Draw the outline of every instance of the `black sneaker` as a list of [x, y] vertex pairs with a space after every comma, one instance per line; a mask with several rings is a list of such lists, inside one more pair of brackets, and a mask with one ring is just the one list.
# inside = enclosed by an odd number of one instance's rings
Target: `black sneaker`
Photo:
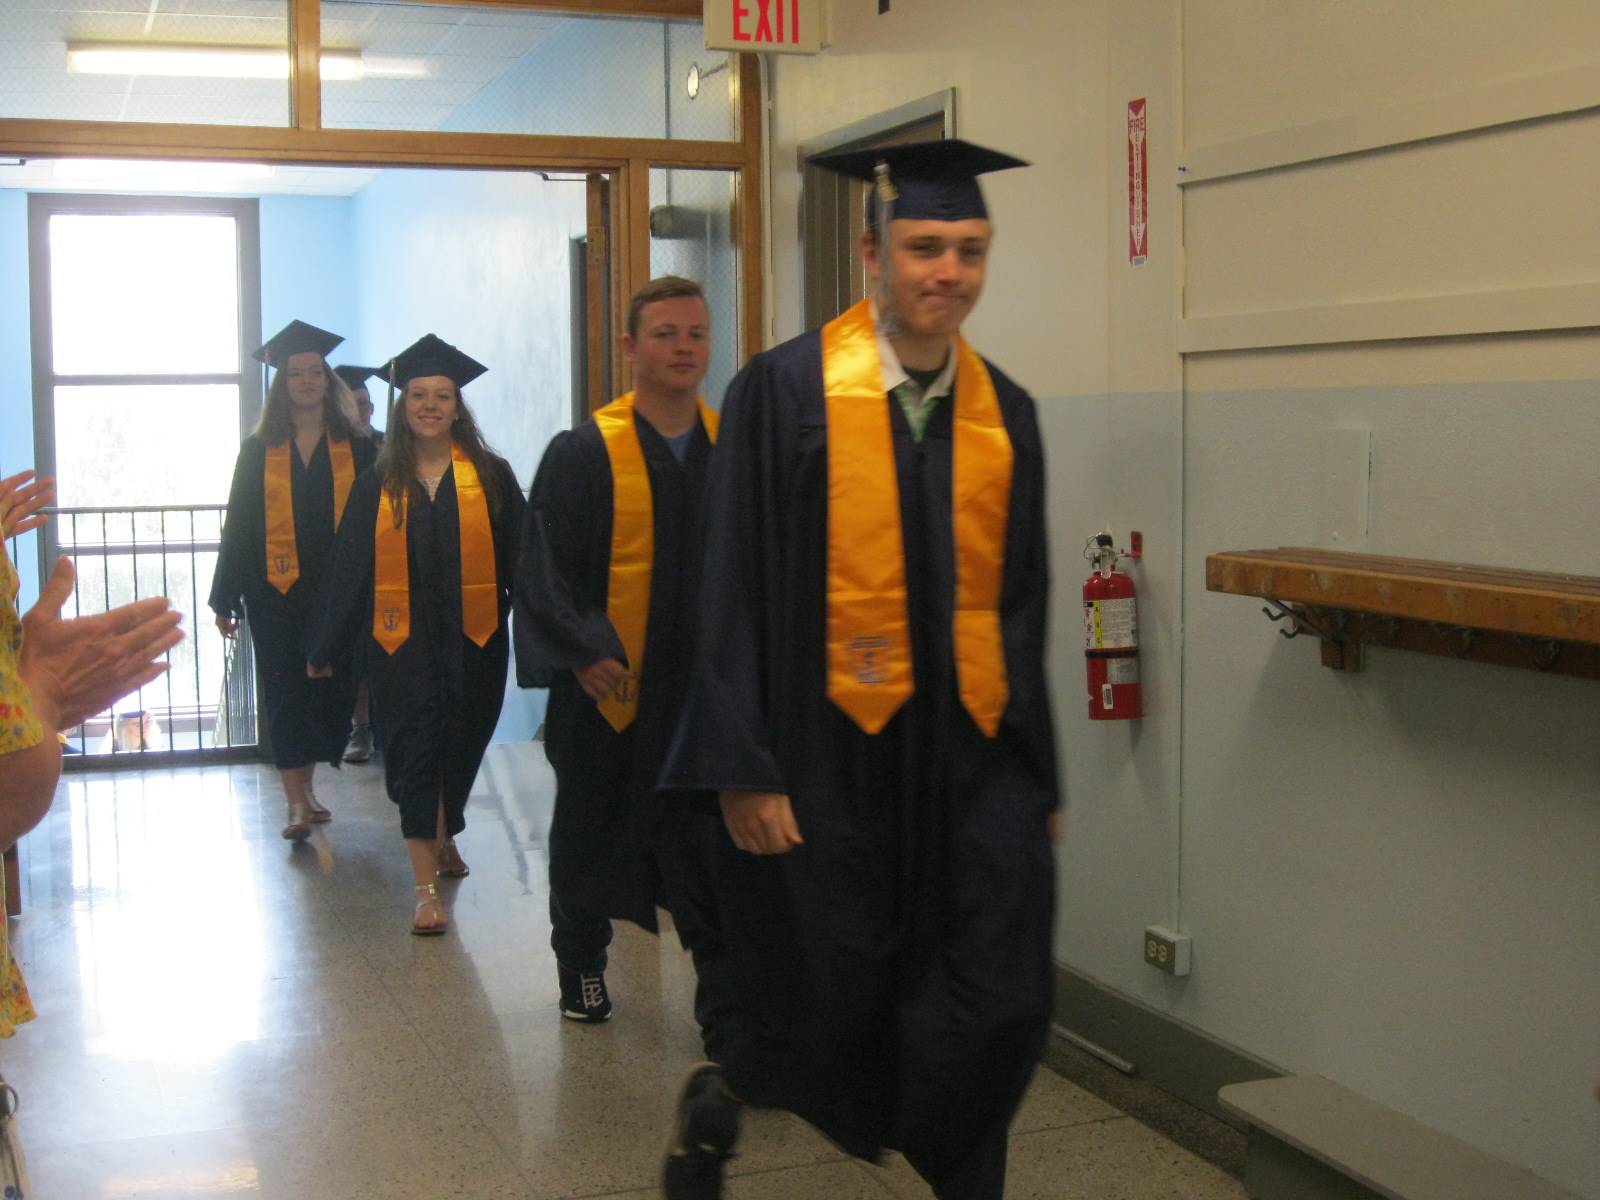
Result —
[[698, 1066], [686, 1080], [677, 1104], [674, 1127], [663, 1170], [663, 1193], [667, 1200], [722, 1200], [723, 1164], [731, 1155], [740, 1131], [742, 1105], [726, 1085], [721, 1068], [711, 1062]]
[[560, 1008], [562, 1016], [571, 1020], [587, 1023], [602, 1023], [610, 1019], [613, 1009], [606, 987], [603, 972], [578, 972], [558, 965], [558, 978], [560, 990]]

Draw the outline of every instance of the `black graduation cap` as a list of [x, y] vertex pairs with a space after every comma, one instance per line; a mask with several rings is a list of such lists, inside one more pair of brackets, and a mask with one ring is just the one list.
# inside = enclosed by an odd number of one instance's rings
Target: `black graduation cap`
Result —
[[366, 388], [366, 381], [375, 376], [382, 376], [385, 372], [385, 368], [381, 367], [354, 365], [340, 365], [333, 368], [335, 374], [352, 390]]
[[388, 365], [388, 374], [392, 386], [402, 387], [412, 379], [429, 376], [441, 376], [449, 378], [459, 389], [483, 374], [489, 369], [430, 332], [395, 356]]
[[298, 320], [293, 320], [253, 353], [252, 357], [266, 365], [275, 368], [282, 368], [292, 355], [311, 352], [324, 357], [343, 341], [343, 337]]
[[976, 176], [996, 171], [1030, 165], [1027, 161], [956, 138], [858, 150], [835, 151], [812, 158], [814, 164], [849, 177], [876, 183], [880, 178], [879, 165], [885, 166], [891, 194], [879, 197], [892, 203], [892, 217], [900, 219], [955, 221], [989, 216]]

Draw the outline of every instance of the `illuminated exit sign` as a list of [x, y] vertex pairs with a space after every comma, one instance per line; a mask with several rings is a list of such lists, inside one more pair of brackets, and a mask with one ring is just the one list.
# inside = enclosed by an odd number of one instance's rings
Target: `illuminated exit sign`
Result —
[[758, 52], [817, 53], [822, 49], [822, 0], [705, 0], [703, 7], [705, 42], [707, 49]]

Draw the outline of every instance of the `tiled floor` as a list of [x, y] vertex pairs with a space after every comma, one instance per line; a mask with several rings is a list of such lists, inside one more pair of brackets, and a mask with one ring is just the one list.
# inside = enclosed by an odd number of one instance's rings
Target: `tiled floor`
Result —
[[[318, 793], [337, 818], [298, 848], [278, 837], [284, 809], [272, 772], [251, 765], [66, 778], [51, 816], [22, 843], [25, 914], [11, 930], [41, 1017], [0, 1047], [0, 1067], [22, 1097], [21, 1128], [40, 1200], [269, 1197], [273, 1200], [608, 1197], [650, 1200], [676, 1086], [699, 1052], [689, 1006], [693, 976], [678, 943], [619, 926], [608, 982], [619, 1010], [609, 1026], [582, 1027], [559, 1019], [546, 909], [546, 834], [554, 784], [537, 745], [492, 748], [459, 841], [473, 875], [450, 888], [455, 924], [443, 939], [408, 936], [411, 877], [378, 765], [319, 772]], [[1244, 1194], [1234, 1180], [1045, 1069], [1040, 1073], [1013, 1130], [1008, 1198], [1237, 1200]], [[792, 1116], [750, 1113], [728, 1193], [731, 1200], [889, 1200], [930, 1195], [902, 1162], [876, 1168], [850, 1160]]]

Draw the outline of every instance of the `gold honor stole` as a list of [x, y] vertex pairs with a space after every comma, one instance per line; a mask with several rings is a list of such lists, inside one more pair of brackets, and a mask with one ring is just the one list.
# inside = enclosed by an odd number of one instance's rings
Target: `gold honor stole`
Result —
[[[892, 429], [872, 313], [864, 300], [821, 329], [826, 412], [828, 467], [827, 690], [829, 698], [867, 733], [876, 735], [914, 692], [901, 518]], [[958, 335], [954, 420], [952, 504], [956, 563], [956, 591], [953, 635], [959, 691], [964, 706], [986, 736], [995, 737], [1009, 697], [999, 612], [1014, 455], [990, 374], [979, 355]]]
[[[266, 573], [269, 584], [285, 595], [300, 577], [292, 494], [292, 438], [280, 444], [267, 447], [264, 474], [264, 497], [266, 540]], [[336, 439], [329, 435], [328, 444], [334, 482], [335, 530], [340, 523], [355, 475], [352, 451], [348, 441]]]
[[[458, 508], [463, 633], [481, 648], [494, 635], [499, 623], [499, 592], [494, 541], [485, 494], [475, 466], [458, 445], [452, 444], [452, 468]], [[402, 494], [397, 515], [392, 497], [380, 496], [375, 531], [374, 598], [373, 637], [391, 656], [411, 636], [407, 533], [409, 487]]]
[[[593, 413], [610, 461], [613, 489], [613, 518], [607, 596], [607, 616], [622, 642], [631, 672], [597, 707], [616, 732], [626, 729], [636, 717], [646, 639], [653, 569], [653, 491], [636, 428], [633, 391]], [[702, 397], [699, 401], [700, 418], [711, 442], [715, 443], [720, 415], [708, 408]]]

